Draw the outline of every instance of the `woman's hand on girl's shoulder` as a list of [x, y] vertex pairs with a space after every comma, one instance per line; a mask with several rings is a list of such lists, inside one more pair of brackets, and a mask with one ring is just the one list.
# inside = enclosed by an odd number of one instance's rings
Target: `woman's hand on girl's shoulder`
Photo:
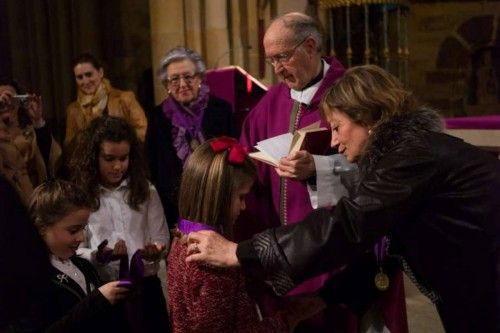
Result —
[[196, 232], [192, 232], [188, 234], [187, 247], [187, 255], [186, 262], [196, 262], [203, 263], [218, 267], [240, 267], [236, 254], [237, 244], [226, 239], [222, 236], [214, 231], [203, 230]]

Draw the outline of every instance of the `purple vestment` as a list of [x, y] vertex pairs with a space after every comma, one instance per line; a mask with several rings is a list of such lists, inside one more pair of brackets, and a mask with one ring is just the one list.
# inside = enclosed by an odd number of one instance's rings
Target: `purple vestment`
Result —
[[[252, 147], [262, 140], [288, 132], [291, 113], [294, 101], [290, 96], [290, 90], [283, 82], [270, 88], [267, 93], [249, 114], [244, 122], [240, 139], [242, 144]], [[241, 239], [246, 238], [269, 227], [279, 226], [280, 188], [280, 180], [274, 168], [262, 163], [258, 163], [258, 179], [248, 202], [247, 212], [244, 216], [255, 215], [257, 224], [245, 225], [238, 223], [235, 232]], [[305, 107], [297, 123], [297, 128], [301, 128], [311, 124], [321, 119], [319, 112], [319, 104], [322, 96], [328, 87], [344, 73], [344, 67], [334, 58], [326, 59], [330, 66], [317, 92], [313, 98], [310, 105]], [[288, 180], [287, 223], [295, 223], [302, 220], [312, 209], [305, 182]], [[322, 126], [329, 126], [323, 120]]]
[[[258, 178], [252, 191], [247, 198], [247, 209], [237, 223], [235, 229], [235, 235], [238, 240], [247, 239], [255, 233], [270, 227], [275, 227], [281, 224], [279, 219], [280, 207], [280, 179], [273, 167], [263, 163], [258, 163]], [[291, 114], [294, 101], [290, 95], [290, 90], [286, 84], [281, 83], [270, 88], [267, 93], [250, 113], [244, 122], [240, 139], [241, 143], [251, 147], [255, 146], [259, 141], [288, 132]], [[297, 123], [297, 128], [301, 128], [320, 120], [319, 105], [324, 92], [344, 73], [344, 67], [334, 58], [326, 59], [330, 66], [309, 106], [304, 106]], [[287, 179], [286, 198], [286, 216], [287, 224], [297, 223], [313, 210], [305, 182]], [[299, 288], [301, 292], [313, 291], [321, 287], [327, 278], [327, 274], [306, 283], [308, 287]], [[326, 122], [322, 120], [322, 126], [329, 126]]]

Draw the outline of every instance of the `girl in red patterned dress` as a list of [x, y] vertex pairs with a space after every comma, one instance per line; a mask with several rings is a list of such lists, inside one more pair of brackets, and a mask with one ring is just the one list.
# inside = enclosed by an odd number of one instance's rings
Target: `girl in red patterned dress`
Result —
[[241, 211], [245, 209], [245, 197], [252, 186], [256, 175], [255, 167], [242, 146], [233, 138], [222, 137], [208, 141], [196, 149], [188, 160], [183, 173], [179, 195], [179, 218], [178, 228], [168, 259], [167, 271], [168, 303], [173, 332], [288, 332], [301, 320], [321, 309], [322, 301], [314, 297], [297, 298], [286, 302], [285, 310], [275, 313], [272, 317], [260, 318], [257, 306], [249, 297], [245, 288], [245, 281], [239, 269], [222, 269], [204, 265], [186, 263], [187, 250], [186, 237], [190, 231], [213, 230], [231, 238], [233, 224]]

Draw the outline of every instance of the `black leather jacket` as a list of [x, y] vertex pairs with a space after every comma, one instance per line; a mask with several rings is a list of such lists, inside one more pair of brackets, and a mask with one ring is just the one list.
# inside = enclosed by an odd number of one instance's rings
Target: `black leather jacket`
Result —
[[493, 156], [440, 131], [440, 118], [431, 110], [421, 110], [394, 117], [376, 127], [360, 164], [360, 183], [356, 194], [350, 198], [342, 198], [334, 210], [316, 210], [301, 223], [266, 231], [255, 236], [252, 240], [239, 244], [237, 254], [244, 270], [250, 274], [265, 274], [277, 291], [284, 292], [297, 283], [321, 272], [334, 269], [355, 260], [374, 245], [382, 236], [388, 235], [391, 243], [389, 253], [401, 256], [403, 265], [417, 281], [433, 293], [445, 328], [448, 332], [500, 332], [500, 161]]

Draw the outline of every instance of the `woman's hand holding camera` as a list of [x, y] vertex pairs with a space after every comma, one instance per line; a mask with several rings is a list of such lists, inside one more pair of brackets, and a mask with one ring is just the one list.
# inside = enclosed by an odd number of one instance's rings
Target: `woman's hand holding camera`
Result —
[[12, 97], [14, 94], [11, 90], [7, 89], [5, 89], [0, 91], [0, 106], [4, 107], [2, 106], [9, 104], [9, 101], [10, 103]]
[[34, 127], [37, 128], [43, 127], [45, 124], [45, 122], [43, 118], [43, 113], [42, 100], [41, 96], [39, 96], [34, 94], [29, 96], [26, 103], [27, 103], [26, 109]]
[[10, 89], [0, 90], [0, 107], [1, 111], [17, 111], [19, 107], [25, 108], [30, 119], [32, 123], [35, 128], [41, 128], [46, 124], [43, 118], [42, 97], [35, 94], [27, 95], [15, 95], [14, 91]]

